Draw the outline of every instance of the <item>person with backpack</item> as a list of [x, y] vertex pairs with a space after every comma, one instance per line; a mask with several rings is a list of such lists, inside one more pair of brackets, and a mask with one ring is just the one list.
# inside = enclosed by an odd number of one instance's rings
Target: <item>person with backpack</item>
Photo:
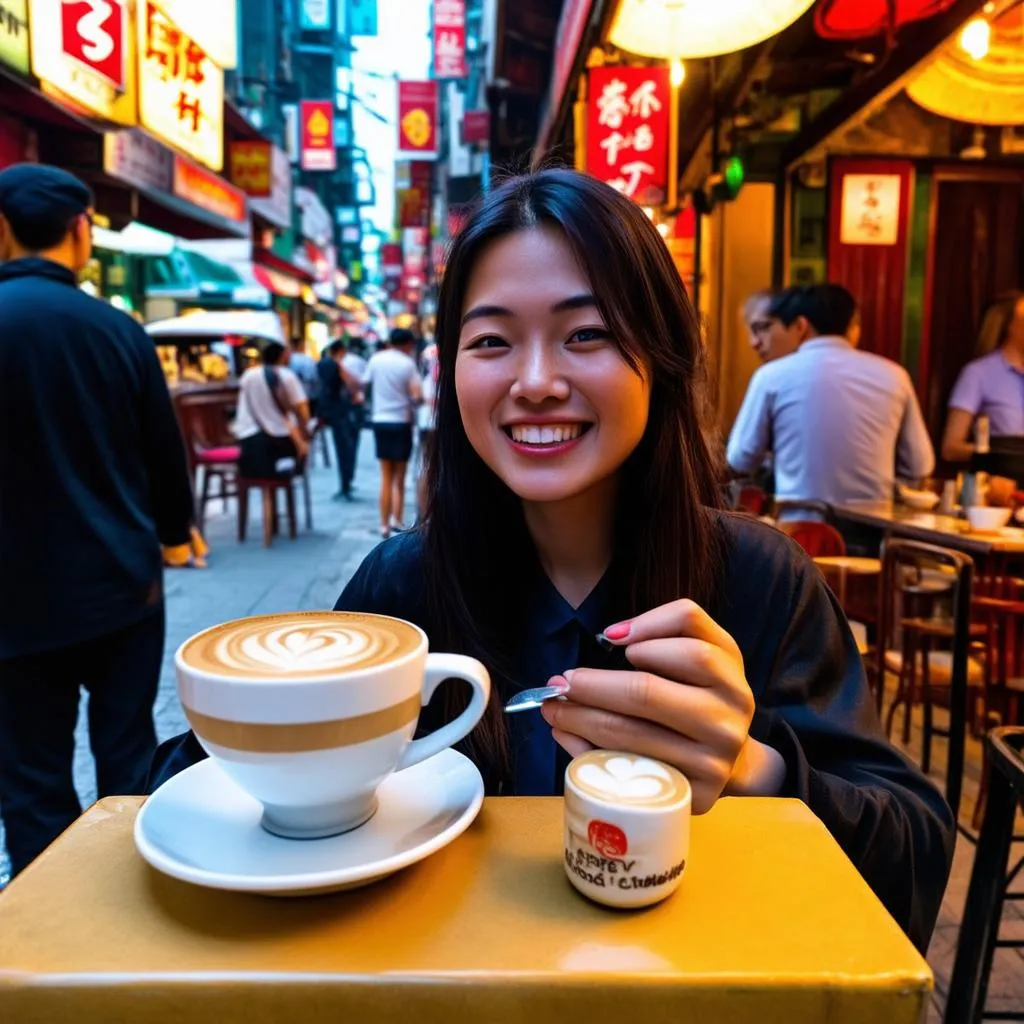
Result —
[[286, 352], [285, 345], [272, 341], [263, 348], [261, 365], [251, 367], [241, 378], [237, 413], [234, 428], [241, 447], [239, 471], [241, 477], [252, 479], [276, 479], [291, 476], [300, 470], [310, 448], [307, 429], [310, 418], [308, 401], [302, 383], [296, 374], [283, 364]]

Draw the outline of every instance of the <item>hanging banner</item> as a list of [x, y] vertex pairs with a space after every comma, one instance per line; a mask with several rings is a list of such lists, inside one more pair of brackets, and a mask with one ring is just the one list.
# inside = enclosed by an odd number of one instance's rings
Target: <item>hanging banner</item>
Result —
[[300, 105], [300, 164], [302, 169], [308, 171], [332, 171], [336, 169], [336, 155], [334, 137], [334, 103], [330, 100], [303, 100]]
[[467, 77], [466, 56], [466, 7], [465, 0], [433, 0], [433, 24], [434, 78], [439, 79], [458, 79]]
[[130, 125], [137, 121], [136, 102], [135, 37], [130, 24], [130, 0], [87, 0], [66, 4], [58, 0], [30, 0], [30, 24], [41, 28], [30, 33], [32, 72], [42, 81], [43, 91], [62, 104], [119, 124]]
[[139, 122], [152, 134], [216, 171], [222, 170], [224, 163], [224, 73], [198, 44], [160, 11], [152, 0], [139, 0]]
[[615, 66], [590, 69], [587, 108], [587, 171], [643, 205], [659, 205], [667, 199], [670, 85], [668, 68]]
[[432, 163], [428, 161], [413, 161], [396, 166], [396, 182], [403, 182], [396, 190], [396, 201], [397, 227], [430, 227], [430, 195], [432, 176]]
[[252, 213], [257, 214], [276, 226], [287, 230], [292, 224], [292, 165], [286, 153], [278, 147], [271, 145], [270, 193], [264, 198], [251, 198], [249, 206]]
[[251, 197], [264, 198], [270, 196], [272, 188], [272, 144], [268, 141], [233, 141], [229, 148], [229, 178], [232, 183]]
[[437, 121], [438, 97], [436, 81], [399, 81], [398, 86], [398, 145], [399, 155], [420, 159], [432, 159], [437, 157]]
[[28, 0], [0, 0], [0, 63], [8, 66], [24, 74], [28, 74], [30, 70], [28, 18]]
[[347, 0], [348, 6], [347, 12], [348, 18], [348, 33], [350, 37], [367, 36], [376, 36], [378, 31], [377, 0]]
[[491, 123], [489, 110], [471, 110], [464, 112], [462, 120], [462, 141], [464, 145], [479, 144], [489, 144]]

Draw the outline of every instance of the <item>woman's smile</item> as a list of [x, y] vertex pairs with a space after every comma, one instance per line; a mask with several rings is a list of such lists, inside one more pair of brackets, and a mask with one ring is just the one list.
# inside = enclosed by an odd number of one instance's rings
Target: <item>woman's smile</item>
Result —
[[590, 422], [570, 421], [557, 419], [507, 423], [503, 429], [513, 449], [520, 454], [529, 457], [552, 457], [574, 450], [594, 425]]

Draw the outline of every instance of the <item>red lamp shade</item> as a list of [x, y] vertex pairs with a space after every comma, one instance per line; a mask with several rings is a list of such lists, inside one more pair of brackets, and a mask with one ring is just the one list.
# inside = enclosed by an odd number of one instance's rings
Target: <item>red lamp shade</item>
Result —
[[[865, 39], [882, 34], [889, 30], [889, 0], [822, 0], [815, 12], [815, 27], [820, 36], [827, 39]], [[928, 18], [940, 13], [950, 7], [956, 0], [894, 0], [894, 31], [908, 23]]]

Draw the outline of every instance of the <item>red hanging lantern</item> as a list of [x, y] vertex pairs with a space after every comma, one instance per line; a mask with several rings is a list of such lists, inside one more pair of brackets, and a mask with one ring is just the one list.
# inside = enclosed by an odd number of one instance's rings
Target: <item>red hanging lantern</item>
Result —
[[[827, 39], [864, 39], [895, 31], [908, 23], [929, 18], [944, 11], [953, 4], [956, 0], [822, 0], [815, 12], [815, 27], [820, 36]], [[892, 11], [892, 21], [890, 24], [890, 7]]]

